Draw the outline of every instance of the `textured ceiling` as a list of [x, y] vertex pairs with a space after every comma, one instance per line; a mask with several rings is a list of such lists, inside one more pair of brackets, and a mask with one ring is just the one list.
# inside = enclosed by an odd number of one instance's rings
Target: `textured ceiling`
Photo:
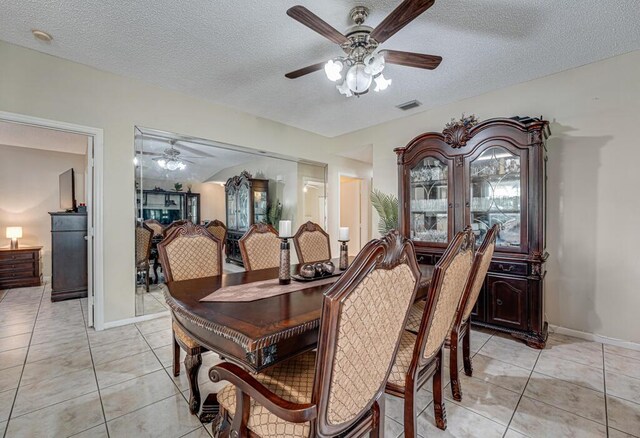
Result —
[[[394, 81], [386, 92], [345, 99], [320, 71], [296, 80], [284, 79], [284, 73], [331, 58], [341, 53], [338, 47], [285, 15], [285, 10], [296, 3], [303, 4], [342, 32], [349, 26], [348, 12], [355, 4], [363, 4], [372, 9], [367, 24], [375, 26], [398, 4], [399, 0], [248, 1], [228, 0], [137, 0], [133, 2], [114, 0], [0, 0], [0, 39], [116, 73], [132, 77], [200, 97], [256, 115], [329, 136], [333, 136], [370, 126], [415, 112], [585, 64], [640, 48], [640, 8], [638, 0], [618, 0], [611, 2], [596, 0], [437, 0], [433, 7], [383, 44], [383, 48], [421, 52], [443, 56], [444, 61], [436, 71], [429, 71], [389, 65], [384, 74]], [[48, 31], [55, 37], [51, 45], [36, 41], [29, 32], [33, 27]], [[425, 106], [411, 112], [401, 112], [394, 105], [417, 98]]]
[[0, 145], [13, 146], [44, 150], [85, 155], [87, 150], [87, 144], [88, 140], [87, 136], [49, 129], [31, 126], [18, 123], [6, 122], [0, 122]]

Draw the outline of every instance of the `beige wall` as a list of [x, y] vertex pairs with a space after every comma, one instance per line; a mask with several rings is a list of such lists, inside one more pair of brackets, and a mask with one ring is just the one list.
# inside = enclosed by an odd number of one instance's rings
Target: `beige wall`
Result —
[[104, 129], [104, 233], [105, 237], [104, 260], [104, 321], [111, 322], [135, 316], [134, 289], [134, 219], [134, 172], [132, 160], [134, 153], [134, 126], [140, 126], [288, 155], [327, 163], [330, 182], [328, 191], [329, 207], [329, 229], [337, 234], [337, 174], [342, 170], [371, 177], [371, 169], [366, 165], [328, 153], [329, 140], [321, 136], [147, 84], [140, 81], [104, 72], [78, 64], [0, 41], [0, 110]]
[[219, 220], [226, 223], [225, 187], [217, 183], [207, 182], [208, 183], [193, 184], [192, 191], [201, 194], [201, 221]]
[[51, 224], [48, 212], [59, 211], [59, 175], [71, 168], [75, 170], [76, 200], [84, 203], [84, 177], [86, 165], [86, 156], [82, 155], [29, 148], [0, 145], [0, 238], [1, 246], [8, 246], [9, 241], [5, 239], [7, 226], [23, 226], [23, 238], [19, 240], [19, 245], [30, 246], [42, 246], [42, 268], [44, 276], [51, 276]]
[[552, 137], [548, 143], [549, 159], [548, 249], [546, 311], [550, 323], [572, 329], [640, 343], [640, 318], [636, 315], [640, 305], [640, 234], [638, 228], [640, 209], [637, 193], [640, 186], [640, 150], [637, 131], [640, 124], [640, 50], [631, 53], [496, 91], [337, 138], [335, 146], [374, 144], [374, 185], [385, 192], [397, 193], [397, 175], [393, 148], [406, 145], [412, 138], [425, 131], [441, 131], [445, 123], [463, 113], [475, 113], [480, 119], [518, 115], [542, 116], [551, 121]]

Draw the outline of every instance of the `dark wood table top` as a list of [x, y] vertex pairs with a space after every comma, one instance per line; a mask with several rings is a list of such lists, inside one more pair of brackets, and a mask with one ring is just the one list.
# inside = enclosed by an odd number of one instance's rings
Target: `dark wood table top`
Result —
[[[323, 294], [332, 285], [326, 284], [310, 288], [308, 284], [300, 283], [303, 290], [249, 302], [234, 303], [226, 302], [199, 302], [205, 297], [222, 287], [245, 284], [258, 281], [278, 278], [278, 268], [226, 274], [218, 276], [167, 283], [168, 291], [165, 295], [174, 315], [174, 320], [204, 346], [252, 371], [257, 371], [301, 352], [315, 348], [320, 320]], [[422, 275], [419, 296], [425, 296], [433, 271], [433, 266], [420, 265]], [[297, 266], [292, 266], [292, 271], [296, 272]]]

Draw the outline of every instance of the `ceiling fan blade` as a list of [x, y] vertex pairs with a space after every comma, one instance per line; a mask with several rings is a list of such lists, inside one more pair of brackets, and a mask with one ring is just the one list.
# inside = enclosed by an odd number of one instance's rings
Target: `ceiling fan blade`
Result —
[[333, 42], [340, 45], [346, 43], [350, 43], [349, 39], [327, 23], [303, 6], [300, 5], [296, 5], [287, 10], [287, 15], [313, 30]]
[[201, 158], [207, 157], [212, 158], [216, 157], [215, 156], [207, 152], [188, 146], [187, 146], [180, 142], [175, 142], [174, 145], [175, 148], [181, 149], [188, 152], [196, 155], [200, 155]]
[[138, 152], [138, 154], [153, 156], [161, 156], [165, 154], [161, 153], [153, 152], [141, 151], [143, 152]]
[[285, 74], [285, 78], [286, 77], [290, 79], [294, 79], [305, 75], [322, 69], [325, 63], [326, 62], [321, 62], [316, 64], [305, 67], [289, 73]]
[[383, 55], [386, 63], [396, 64], [411, 67], [433, 70], [438, 67], [442, 60], [442, 57], [438, 56], [409, 52], [390, 50], [381, 50], [379, 53]]
[[372, 32], [369, 36], [381, 44], [408, 24], [433, 5], [436, 0], [405, 0], [382, 21]]

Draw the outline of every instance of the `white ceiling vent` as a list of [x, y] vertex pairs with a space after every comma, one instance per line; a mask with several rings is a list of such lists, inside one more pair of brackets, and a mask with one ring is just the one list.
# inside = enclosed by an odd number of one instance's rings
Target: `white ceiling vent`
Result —
[[412, 100], [398, 105], [395, 107], [404, 111], [412, 109], [418, 107], [422, 105], [420, 101], [414, 100]]

